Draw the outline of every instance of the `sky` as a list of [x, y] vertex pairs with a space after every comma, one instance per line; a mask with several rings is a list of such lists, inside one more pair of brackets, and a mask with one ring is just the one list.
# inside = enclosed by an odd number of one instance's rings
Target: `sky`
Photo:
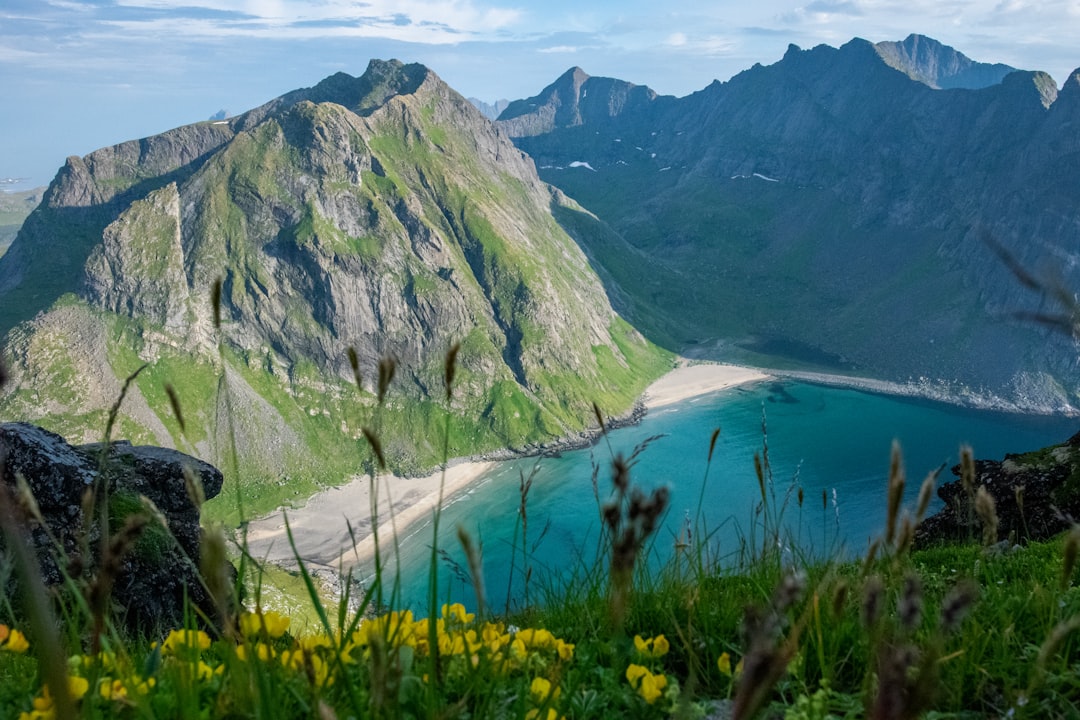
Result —
[[338, 71], [361, 76], [371, 57], [424, 63], [461, 94], [490, 101], [531, 97], [575, 64], [592, 75], [614, 77], [682, 97], [752, 66], [777, 62], [791, 43], [806, 49], [823, 43], [836, 47], [857, 36], [871, 41], [902, 40], [911, 32], [928, 35], [981, 62], [1001, 62], [1023, 69], [1048, 71], [1059, 84], [1080, 64], [1080, 0], [437, 0], [0, 0], [0, 178], [22, 178], [18, 188], [47, 184], [67, 157], [206, 119], [221, 109], [236, 115], [293, 89], [310, 86]]

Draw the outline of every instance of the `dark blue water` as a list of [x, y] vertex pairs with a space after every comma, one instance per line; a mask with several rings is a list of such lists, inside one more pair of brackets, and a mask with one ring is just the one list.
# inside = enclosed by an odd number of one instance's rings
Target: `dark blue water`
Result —
[[[601, 522], [592, 479], [594, 463], [599, 469], [597, 488], [602, 501], [611, 493], [610, 469], [613, 452], [629, 455], [640, 442], [657, 435], [632, 466], [631, 481], [648, 491], [665, 484], [670, 490], [670, 506], [653, 544], [653, 563], [668, 557], [689, 526], [697, 541], [707, 537], [711, 556], [736, 565], [741, 547], [752, 541], [758, 548], [765, 537], [754, 455], [762, 456], [766, 438], [772, 482], [767, 487], [772, 518], [781, 516], [790, 553], [861, 553], [883, 529], [891, 445], [895, 438], [901, 444], [908, 481], [906, 499], [912, 505], [924, 476], [945, 463], [939, 483], [953, 479], [949, 469], [958, 462], [960, 444], [970, 444], [978, 458], [996, 459], [1062, 442], [1080, 429], [1080, 420], [971, 410], [940, 403], [785, 381], [733, 389], [652, 411], [640, 425], [615, 431], [593, 449], [565, 453], [562, 457], [506, 462], [491, 472], [466, 493], [453, 499], [442, 513], [439, 544], [462, 569], [468, 566], [456, 535], [459, 524], [483, 547], [485, 583], [491, 606], [502, 609], [508, 594], [519, 603], [524, 588], [519, 478], [536, 470], [527, 501], [529, 563], [535, 578], [594, 561]], [[401, 596], [397, 605], [425, 611], [433, 529], [429, 523], [415, 526], [401, 542]], [[439, 597], [476, 607], [472, 591], [444, 560], [439, 567]], [[709, 439], [715, 427], [722, 428], [705, 483]], [[798, 503], [798, 488], [805, 498], [801, 508]]]

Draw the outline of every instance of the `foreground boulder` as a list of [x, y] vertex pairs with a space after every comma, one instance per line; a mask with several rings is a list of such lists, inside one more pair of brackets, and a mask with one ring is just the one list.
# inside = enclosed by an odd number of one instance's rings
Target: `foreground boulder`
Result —
[[[974, 492], [981, 486], [994, 498], [998, 524], [997, 540], [1025, 541], [1046, 539], [1070, 528], [1080, 515], [1080, 432], [1064, 443], [1023, 454], [1006, 454], [1003, 461], [975, 460]], [[915, 544], [920, 547], [946, 542], [982, 540], [982, 526], [971, 500], [959, 479], [941, 485], [937, 494], [946, 504], [942, 510], [926, 519], [916, 531]], [[959, 465], [952, 467], [952, 473], [959, 478], [961, 470]]]
[[[115, 534], [133, 514], [151, 517], [116, 566], [112, 597], [113, 606], [125, 627], [145, 631], [161, 626], [177, 626], [184, 621], [184, 596], [207, 611], [212, 606], [198, 575], [200, 552], [200, 511], [187, 491], [184, 470], [200, 481], [206, 500], [219, 494], [223, 480], [221, 472], [209, 464], [175, 450], [146, 446], [133, 446], [126, 441], [71, 446], [60, 436], [28, 423], [0, 424], [0, 461], [3, 482], [15, 493], [17, 476], [23, 476], [34, 497], [44, 526], [28, 512], [22, 513], [28, 529], [27, 538], [38, 559], [44, 582], [52, 588], [62, 585], [66, 575], [75, 579], [88, 578], [99, 572], [101, 528], [97, 512], [90, 518], [85, 517], [87, 493], [100, 481], [108, 491], [110, 534]], [[145, 498], [162, 513], [167, 528], [156, 517]], [[6, 563], [5, 555], [0, 555], [0, 566]]]

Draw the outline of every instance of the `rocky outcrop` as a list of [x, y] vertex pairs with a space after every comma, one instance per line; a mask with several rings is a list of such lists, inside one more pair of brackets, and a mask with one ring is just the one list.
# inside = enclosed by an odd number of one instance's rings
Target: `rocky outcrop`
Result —
[[[207, 500], [220, 493], [223, 477], [214, 466], [174, 450], [150, 446], [134, 446], [124, 441], [73, 446], [58, 435], [26, 423], [0, 424], [0, 461], [3, 482], [17, 495], [17, 477], [22, 476], [32, 494], [43, 524], [30, 512], [20, 513], [25, 521], [29, 542], [38, 559], [44, 581], [49, 587], [60, 588], [68, 577], [79, 581], [101, 571], [100, 543], [102, 528], [97, 515], [86, 517], [86, 494], [97, 489], [105, 491], [109, 504], [110, 537], [133, 515], [142, 513], [151, 517], [121, 562], [114, 582], [112, 600], [118, 617], [128, 628], [146, 630], [158, 627], [180, 627], [184, 621], [185, 596], [213, 616], [213, 611], [198, 573], [200, 554], [200, 511], [186, 491], [185, 469], [199, 480]], [[162, 517], [152, 517], [154, 506]]]
[[[973, 492], [970, 496], [959, 480], [943, 484], [937, 494], [946, 505], [942, 510], [925, 519], [915, 533], [915, 546], [924, 547], [942, 542], [982, 540], [982, 525], [975, 510], [972, 498], [980, 486], [994, 498], [998, 524], [998, 540], [1008, 540], [1013, 543], [1031, 540], [1044, 540], [1070, 528], [1080, 517], [1080, 432], [1064, 443], [1025, 454], [1007, 454], [1002, 461], [976, 460]], [[959, 465], [952, 468], [952, 473], [959, 477], [962, 471]]]

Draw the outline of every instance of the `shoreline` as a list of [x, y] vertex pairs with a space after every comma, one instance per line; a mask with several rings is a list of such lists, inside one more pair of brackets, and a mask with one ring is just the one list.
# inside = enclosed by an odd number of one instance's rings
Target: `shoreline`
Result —
[[[298, 552], [307, 566], [335, 573], [340, 569], [362, 566], [374, 557], [374, 537], [371, 531], [371, 480], [366, 476], [355, 476], [345, 484], [316, 493], [301, 508], [279, 509], [248, 524], [248, 551], [255, 557], [290, 569], [297, 565], [285, 531], [284, 515], [288, 515]], [[817, 372], [767, 369], [681, 358], [677, 366], [648, 386], [628, 413], [604, 420], [607, 431], [638, 423], [649, 412], [690, 399], [744, 385], [774, 380], [790, 380], [880, 394], [943, 402], [976, 410], [1033, 414], [1077, 416], [1076, 412], [1021, 407], [995, 397], [949, 392], [949, 388], [923, 383], [904, 383]], [[443, 470], [438, 469], [422, 477], [408, 477], [386, 474], [379, 476], [378, 538], [385, 542], [396, 533], [402, 534], [433, 512], [438, 505]], [[448, 461], [443, 489], [443, 502], [470, 488], [500, 462], [532, 456], [549, 456], [593, 445], [602, 437], [598, 427], [565, 437], [515, 450], [496, 451]]]
[[[289, 520], [297, 550], [305, 565], [335, 572], [342, 568], [364, 565], [374, 557], [374, 537], [371, 531], [371, 479], [365, 476], [354, 476], [344, 484], [323, 490], [310, 498], [299, 508], [281, 508], [249, 522], [247, 534], [248, 552], [255, 558], [287, 568], [296, 568], [296, 560], [285, 530], [285, 515]], [[651, 410], [737, 386], [770, 379], [775, 377], [757, 369], [734, 365], [681, 360], [679, 365], [649, 385], [630, 411], [620, 416], [604, 419], [608, 430], [638, 423]], [[435, 510], [438, 503], [442, 469], [421, 477], [405, 477], [387, 474], [379, 476], [378, 538], [384, 542], [396, 532], [400, 534]], [[598, 428], [515, 451], [499, 451], [448, 461], [443, 492], [443, 502], [472, 486], [499, 462], [537, 455], [550, 455], [591, 446], [601, 438]]]

